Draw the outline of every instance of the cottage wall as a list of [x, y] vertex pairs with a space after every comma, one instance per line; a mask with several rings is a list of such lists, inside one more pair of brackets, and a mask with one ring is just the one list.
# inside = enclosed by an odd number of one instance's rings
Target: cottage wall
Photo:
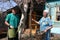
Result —
[[58, 6], [60, 6], [60, 1], [55, 1], [53, 2], [49, 2], [45, 4], [45, 9], [49, 10], [49, 13], [51, 17], [51, 19], [53, 22], [53, 26], [56, 27], [60, 27], [60, 21], [57, 21], [56, 18], [56, 11], [59, 10], [55, 8]]

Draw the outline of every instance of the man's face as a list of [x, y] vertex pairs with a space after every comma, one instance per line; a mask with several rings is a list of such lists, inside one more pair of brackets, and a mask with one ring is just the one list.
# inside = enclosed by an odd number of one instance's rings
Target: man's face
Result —
[[37, 0], [35, 1], [40, 2], [42, 0]]
[[12, 13], [15, 14], [16, 14], [16, 10], [12, 9]]
[[46, 17], [47, 16], [47, 12], [43, 12], [43, 16]]

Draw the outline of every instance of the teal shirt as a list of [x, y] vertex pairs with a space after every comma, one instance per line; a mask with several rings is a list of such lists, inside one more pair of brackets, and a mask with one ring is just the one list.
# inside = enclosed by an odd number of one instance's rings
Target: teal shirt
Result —
[[20, 19], [19, 15], [16, 14], [15, 16], [13, 13], [11, 13], [7, 15], [5, 21], [6, 21], [12, 26], [15, 28], [18, 28], [18, 25], [20, 21]]

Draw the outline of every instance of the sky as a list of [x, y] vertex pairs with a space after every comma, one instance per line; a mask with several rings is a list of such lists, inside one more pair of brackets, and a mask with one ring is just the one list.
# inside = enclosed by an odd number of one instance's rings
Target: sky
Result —
[[0, 0], [0, 11], [4, 12], [5, 11], [16, 6], [17, 4], [12, 0], [8, 1], [10, 0]]

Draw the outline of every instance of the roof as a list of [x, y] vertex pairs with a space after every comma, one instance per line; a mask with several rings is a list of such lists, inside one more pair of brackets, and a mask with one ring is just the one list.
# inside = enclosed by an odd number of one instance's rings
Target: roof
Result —
[[45, 0], [48, 2], [60, 1], [60, 0]]
[[18, 5], [12, 0], [8, 1], [9, 0], [0, 0], [0, 11], [4, 12], [5, 11], [14, 7]]

